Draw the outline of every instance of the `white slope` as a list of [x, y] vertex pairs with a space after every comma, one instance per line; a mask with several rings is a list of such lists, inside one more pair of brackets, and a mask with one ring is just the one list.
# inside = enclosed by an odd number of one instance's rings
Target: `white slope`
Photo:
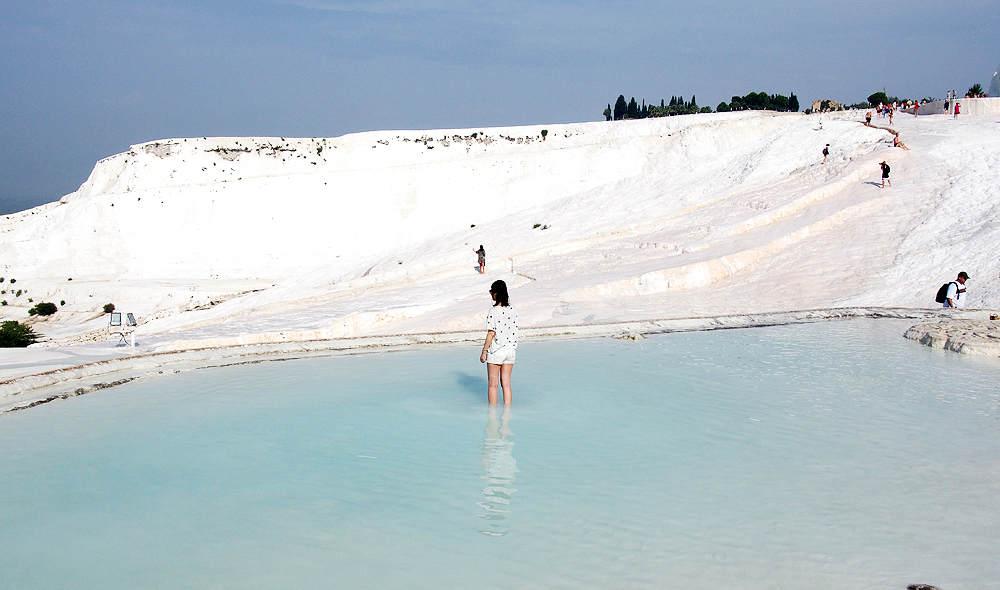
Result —
[[[816, 116], [747, 112], [632, 121], [543, 126], [528, 127], [415, 132], [385, 131], [322, 139], [248, 138], [188, 138], [147, 143], [98, 163], [86, 184], [60, 202], [0, 218], [0, 257], [8, 305], [0, 308], [3, 319], [24, 319], [31, 299], [66, 303], [57, 314], [34, 324], [55, 345], [103, 339], [101, 307], [109, 302], [140, 317], [139, 348], [149, 350], [477, 328], [483, 324], [491, 281], [506, 279], [523, 326], [733, 314], [857, 305], [930, 307], [937, 287], [963, 269], [970, 273], [969, 307], [994, 307], [1000, 294], [997, 209], [1000, 198], [998, 118], [897, 117], [894, 127], [912, 150], [892, 149], [890, 132], [861, 125], [862, 113]], [[879, 161], [891, 163], [893, 187], [879, 189]], [[486, 247], [489, 272], [478, 275], [473, 248]], [[829, 142], [832, 156], [823, 165], [821, 150]]]

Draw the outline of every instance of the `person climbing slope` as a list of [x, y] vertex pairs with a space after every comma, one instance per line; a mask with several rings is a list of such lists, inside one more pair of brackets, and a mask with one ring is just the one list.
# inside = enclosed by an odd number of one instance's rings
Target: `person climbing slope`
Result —
[[484, 246], [480, 245], [478, 250], [473, 250], [478, 256], [479, 273], [482, 274], [485, 272], [486, 256]]
[[881, 161], [880, 165], [882, 173], [882, 183], [881, 188], [885, 188], [886, 183], [888, 182], [891, 188], [891, 182], [889, 179], [890, 167], [886, 161]]

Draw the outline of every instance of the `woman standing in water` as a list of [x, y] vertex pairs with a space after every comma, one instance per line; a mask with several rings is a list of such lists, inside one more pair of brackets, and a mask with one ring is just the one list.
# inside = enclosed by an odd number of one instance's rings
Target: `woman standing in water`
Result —
[[488, 400], [490, 404], [497, 404], [498, 385], [502, 387], [504, 404], [510, 404], [512, 400], [512, 389], [510, 381], [516, 352], [518, 331], [516, 312], [510, 305], [507, 287], [504, 281], [498, 279], [490, 286], [490, 294], [494, 303], [488, 314], [487, 321], [487, 335], [480, 359], [482, 363], [487, 363], [488, 375]]

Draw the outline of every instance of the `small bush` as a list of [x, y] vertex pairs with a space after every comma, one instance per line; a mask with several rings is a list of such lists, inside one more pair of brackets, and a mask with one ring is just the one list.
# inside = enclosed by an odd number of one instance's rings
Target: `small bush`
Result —
[[60, 302], [60, 306], [65, 306], [66, 303], [65, 300], [61, 300]]
[[1, 300], [3, 301], [0, 301], [0, 306], [7, 306], [8, 304], [9, 303], [5, 300]]
[[12, 284], [16, 283], [16, 279], [12, 279], [14, 278], [10, 279], [10, 284]]
[[54, 314], [57, 310], [56, 304], [49, 302], [43, 302], [35, 305], [29, 311], [29, 315], [48, 316]]
[[15, 297], [19, 297], [22, 293], [22, 289], [21, 291], [20, 289], [16, 291]]
[[110, 313], [114, 312], [115, 308], [115, 306], [113, 303], [109, 303], [104, 305], [103, 309], [104, 313]]
[[541, 129], [541, 135], [543, 139], [543, 141], [545, 140], [548, 133], [548, 131], [547, 129], [543, 129], [542, 131]]
[[16, 321], [5, 321], [0, 326], [0, 347], [8, 348], [17, 347], [26, 347], [36, 342], [38, 337], [30, 326], [23, 325]]

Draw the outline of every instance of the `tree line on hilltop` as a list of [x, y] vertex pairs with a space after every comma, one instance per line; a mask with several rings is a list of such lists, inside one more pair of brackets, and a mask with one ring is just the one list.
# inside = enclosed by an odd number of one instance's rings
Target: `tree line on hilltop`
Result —
[[[685, 101], [683, 96], [672, 96], [669, 103], [662, 99], [659, 106], [646, 104], [644, 98], [640, 107], [634, 96], [627, 103], [623, 94], [617, 100], [613, 109], [609, 103], [603, 114], [609, 120], [639, 119], [699, 113], [710, 113], [714, 110], [709, 106], [701, 107], [697, 105], [696, 97], [692, 95], [690, 101]], [[722, 102], [716, 107], [715, 112], [725, 112], [747, 110], [799, 111], [798, 98], [792, 93], [788, 96], [752, 92], [745, 96], [733, 96], [730, 103]]]

